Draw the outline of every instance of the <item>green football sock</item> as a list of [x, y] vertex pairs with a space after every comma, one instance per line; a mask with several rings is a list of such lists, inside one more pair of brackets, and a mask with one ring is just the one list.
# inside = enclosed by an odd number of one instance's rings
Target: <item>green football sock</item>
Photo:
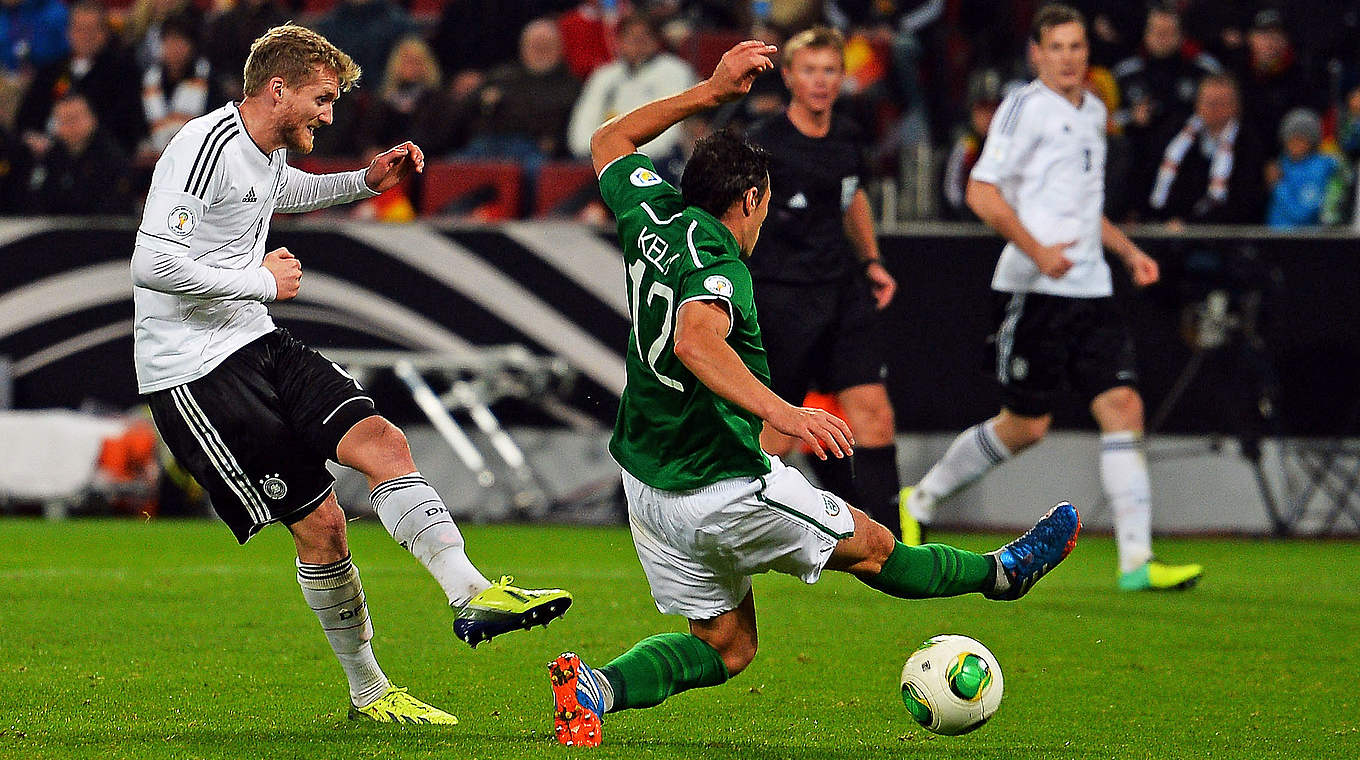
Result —
[[720, 685], [729, 679], [729, 673], [718, 652], [704, 641], [693, 635], [684, 633], [668, 633], [650, 636], [600, 669], [612, 687], [614, 694], [613, 710], [650, 707], [659, 704], [670, 696], [694, 688]]
[[869, 586], [895, 597], [912, 599], [954, 596], [972, 592], [992, 591], [996, 577], [996, 570], [993, 557], [963, 550], [943, 544], [927, 544], [913, 548], [898, 542], [877, 576], [859, 575], [860, 579]]

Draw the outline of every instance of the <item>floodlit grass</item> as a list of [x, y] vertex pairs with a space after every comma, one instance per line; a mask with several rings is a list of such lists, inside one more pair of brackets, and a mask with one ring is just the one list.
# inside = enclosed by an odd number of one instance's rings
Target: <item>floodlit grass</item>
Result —
[[[913, 602], [896, 601], [835, 573], [811, 588], [786, 577], [764, 576], [755, 581], [762, 650], [748, 671], [722, 687], [683, 694], [657, 708], [608, 716], [601, 749], [569, 751], [552, 740], [545, 663], [566, 647], [599, 665], [648, 634], [682, 628], [682, 621], [656, 614], [626, 530], [543, 526], [464, 526], [472, 557], [488, 574], [513, 573], [522, 585], [562, 585], [577, 596], [571, 614], [548, 629], [507, 635], [472, 651], [450, 635], [450, 614], [434, 581], [371, 520], [351, 524], [351, 543], [373, 610], [379, 659], [392, 680], [461, 717], [458, 727], [401, 727], [347, 722], [345, 681], [293, 579], [291, 542], [284, 528], [271, 527], [241, 549], [216, 522], [81, 520], [58, 524], [7, 518], [0, 530], [0, 758], [562, 758], [575, 753], [601, 758], [1269, 758], [1360, 758], [1360, 547], [1356, 543], [1162, 539], [1157, 549], [1166, 559], [1202, 561], [1209, 569], [1203, 585], [1187, 594], [1121, 594], [1113, 589], [1113, 546], [1106, 536], [1085, 536], [1070, 560], [1019, 603], [993, 603], [979, 597]], [[934, 737], [912, 723], [896, 692], [899, 666], [919, 641], [943, 631], [968, 634], [986, 643], [1000, 660], [1008, 690], [999, 714], [983, 729], [962, 738]], [[991, 549], [998, 536], [941, 536], [966, 548]]]

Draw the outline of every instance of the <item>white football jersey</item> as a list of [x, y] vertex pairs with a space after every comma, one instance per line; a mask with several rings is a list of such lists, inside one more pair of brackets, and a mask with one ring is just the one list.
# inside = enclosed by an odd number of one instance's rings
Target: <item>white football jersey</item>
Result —
[[374, 195], [363, 180], [365, 170], [316, 176], [287, 165], [285, 148], [265, 155], [247, 133], [236, 104], [230, 104], [185, 123], [157, 161], [138, 233], [132, 263], [135, 314], [134, 353], [139, 392], [149, 393], [187, 383], [207, 374], [233, 352], [275, 329], [264, 303], [276, 297], [274, 277], [262, 265], [271, 217], [275, 213], [303, 212]]
[[1106, 152], [1105, 130], [1107, 110], [1101, 101], [1087, 91], [1079, 108], [1037, 79], [1007, 96], [997, 111], [971, 178], [997, 186], [1030, 234], [1043, 245], [1076, 241], [1065, 253], [1074, 265], [1063, 277], [1056, 279], [1041, 275], [1033, 261], [1012, 242], [1003, 250], [992, 280], [993, 289], [1005, 292], [1031, 292], [1076, 297], [1098, 297], [1112, 294], [1111, 272], [1106, 262], [1101, 240]]

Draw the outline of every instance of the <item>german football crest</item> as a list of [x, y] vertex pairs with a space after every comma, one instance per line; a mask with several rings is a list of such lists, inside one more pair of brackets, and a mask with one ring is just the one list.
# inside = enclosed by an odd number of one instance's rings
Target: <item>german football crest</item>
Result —
[[261, 488], [264, 495], [273, 500], [281, 500], [287, 495], [288, 489], [286, 483], [282, 480], [278, 474], [272, 474], [261, 480]]

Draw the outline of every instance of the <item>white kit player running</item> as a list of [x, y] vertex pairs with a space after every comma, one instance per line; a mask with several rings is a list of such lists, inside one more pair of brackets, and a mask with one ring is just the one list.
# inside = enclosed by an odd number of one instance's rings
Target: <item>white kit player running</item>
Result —
[[1138, 288], [1158, 281], [1158, 265], [1103, 215], [1106, 107], [1085, 88], [1088, 54], [1085, 21], [1079, 12], [1065, 5], [1046, 5], [1036, 14], [1031, 31], [1031, 55], [1040, 76], [1007, 97], [1000, 107], [967, 187], [967, 202], [980, 218], [1008, 239], [991, 283], [997, 297], [996, 376], [1002, 388], [1002, 409], [997, 416], [965, 430], [903, 501], [903, 525], [927, 526], [935, 518], [935, 505], [1043, 438], [1051, 422], [1054, 402], [1069, 386], [1085, 399], [1101, 431], [1100, 479], [1113, 511], [1119, 559], [1119, 587], [1126, 590], [1188, 588], [1203, 572], [1199, 565], [1168, 565], [1154, 560], [1151, 544], [1151, 502], [1148, 469], [1142, 443], [1144, 418], [1131, 341], [1113, 297], [1111, 272], [1103, 254], [1106, 246], [1122, 260]]
[[360, 579], [347, 547], [346, 519], [336, 500], [328, 458], [366, 474], [373, 507], [387, 530], [429, 570], [456, 610], [454, 633], [472, 645], [501, 633], [547, 622], [565, 612], [572, 599], [564, 590], [519, 590], [505, 577], [493, 584], [467, 559], [462, 536], [441, 500], [416, 469], [403, 432], [379, 415], [358, 383], [337, 365], [274, 326], [264, 302], [294, 298], [301, 286], [301, 263], [285, 248], [264, 252], [272, 213], [303, 212], [377, 195], [424, 168], [423, 153], [409, 141], [376, 157], [368, 167], [351, 172], [314, 176], [286, 165], [287, 153], [310, 153], [314, 130], [331, 122], [335, 99], [353, 86], [361, 73], [350, 57], [316, 33], [294, 24], [271, 28], [253, 44], [244, 70], [245, 98], [186, 123], [156, 164], [132, 260], [135, 312], [134, 349], [139, 391], [146, 395], [159, 431], [171, 450], [206, 489], [218, 514], [242, 544], [270, 522], [287, 524], [296, 542], [298, 580], [348, 678], [352, 718], [405, 723], [457, 723], [456, 719], [391, 685], [375, 660], [370, 643], [373, 631]]

